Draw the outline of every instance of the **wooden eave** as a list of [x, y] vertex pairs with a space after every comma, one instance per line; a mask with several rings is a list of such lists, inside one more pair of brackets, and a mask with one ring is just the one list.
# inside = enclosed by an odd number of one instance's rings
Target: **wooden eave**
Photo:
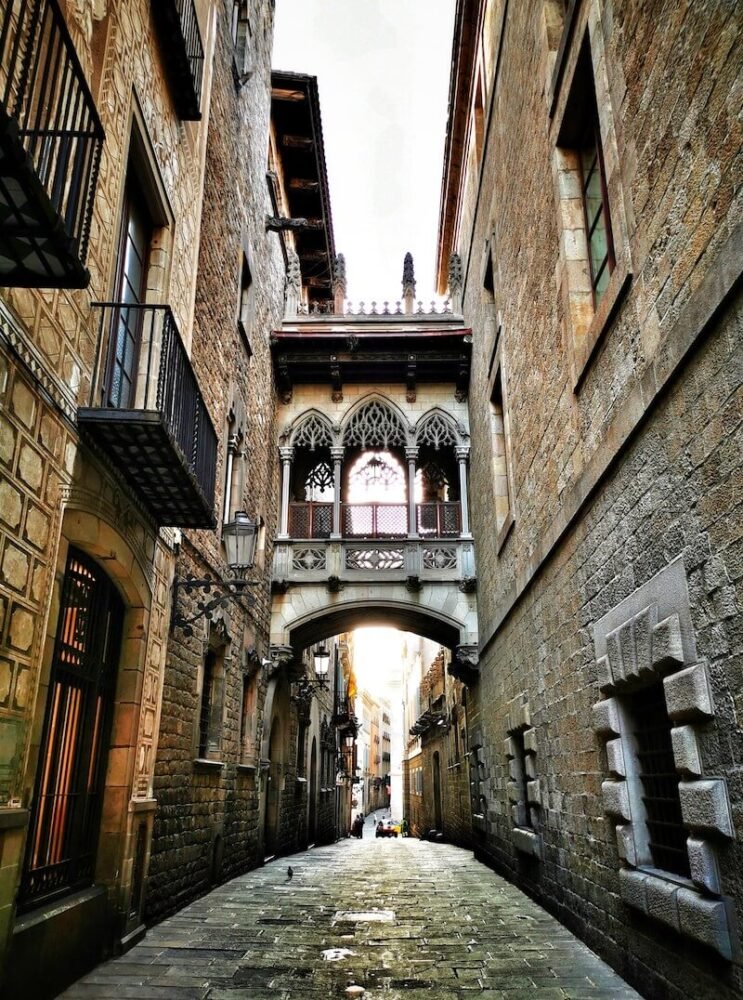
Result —
[[450, 254], [453, 250], [458, 203], [466, 153], [465, 144], [468, 136], [469, 118], [477, 50], [477, 43], [485, 0], [457, 0], [454, 35], [452, 51], [446, 139], [443, 170], [437, 246], [437, 289], [440, 294], [445, 294], [448, 283], [448, 267]]
[[312, 287], [312, 299], [318, 301], [332, 301], [332, 269], [336, 254], [327, 174], [317, 78], [313, 76], [273, 70], [271, 115], [279, 151], [290, 217], [319, 221], [319, 228], [295, 231], [295, 243], [304, 283]]

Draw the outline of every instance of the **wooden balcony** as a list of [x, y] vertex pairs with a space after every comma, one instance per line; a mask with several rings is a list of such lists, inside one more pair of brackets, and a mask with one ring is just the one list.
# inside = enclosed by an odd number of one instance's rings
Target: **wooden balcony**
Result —
[[[138, 494], [158, 525], [213, 529], [217, 438], [170, 307], [104, 303], [95, 305], [101, 310], [100, 342], [111, 344], [102, 388], [97, 394], [101, 405], [78, 409], [78, 422], [82, 436], [99, 448], [118, 469], [129, 486]], [[128, 378], [118, 363], [118, 344], [123, 343], [122, 330], [135, 334], [133, 342], [139, 345]]]
[[85, 265], [92, 212], [104, 133], [57, 0], [18, 0], [0, 5], [0, 285], [26, 287], [83, 288], [91, 279]]
[[194, 0], [153, 0], [152, 11], [161, 42], [161, 48], [169, 78], [171, 93], [179, 117], [184, 120], [201, 120], [200, 108], [204, 62], [204, 50], [195, 8]]

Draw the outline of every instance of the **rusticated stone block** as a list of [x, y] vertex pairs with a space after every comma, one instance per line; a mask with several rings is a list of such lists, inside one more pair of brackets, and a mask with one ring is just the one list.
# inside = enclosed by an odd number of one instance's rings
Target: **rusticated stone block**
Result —
[[609, 771], [613, 774], [619, 777], [625, 777], [626, 773], [623, 748], [621, 739], [617, 738], [609, 741], [606, 746]]
[[504, 752], [507, 758], [515, 758], [517, 755], [517, 750], [516, 741], [511, 737], [507, 737], [504, 743]]
[[622, 898], [627, 904], [644, 913], [647, 913], [646, 887], [648, 876], [639, 872], [627, 869], [623, 869], [619, 871], [620, 893]]
[[536, 780], [527, 781], [527, 788], [526, 792], [527, 796], [527, 800], [530, 804], [540, 806], [542, 801], [541, 794], [541, 787], [540, 782], [537, 778]]
[[514, 781], [509, 781], [507, 784], [507, 793], [509, 801], [513, 803], [518, 803], [520, 800], [520, 785]]
[[714, 713], [711, 692], [704, 664], [699, 663], [672, 674], [664, 679], [665, 696], [669, 717], [675, 721], [689, 721], [711, 717]]
[[734, 834], [726, 783], [722, 778], [692, 781], [680, 781], [679, 787], [682, 815], [685, 824], [694, 829], [699, 829], [717, 833], [732, 838]]
[[628, 789], [627, 785], [625, 781], [605, 781], [601, 784], [604, 808], [607, 813], [612, 816], [627, 820], [631, 820], [631, 813]]
[[687, 845], [690, 864], [691, 876], [696, 885], [712, 893], [720, 893], [720, 882], [718, 862], [714, 848], [708, 841], [690, 837], [687, 841]]
[[537, 738], [535, 729], [531, 728], [526, 730], [523, 735], [524, 747], [526, 753], [537, 753]]
[[600, 735], [606, 737], [614, 736], [620, 734], [620, 720], [618, 702], [614, 699], [606, 699], [595, 704], [592, 709], [593, 719], [593, 728]]
[[652, 635], [652, 664], [654, 668], [665, 667], [683, 664], [684, 660], [681, 629], [678, 614], [673, 614], [657, 624], [654, 628]]
[[636, 658], [636, 672], [640, 675], [652, 672], [652, 641], [653, 631], [657, 623], [657, 609], [655, 605], [650, 605], [635, 616], [634, 621], [635, 654]]
[[616, 827], [617, 846], [619, 857], [630, 865], [637, 866], [637, 856], [632, 824], [621, 824]]
[[525, 757], [524, 767], [527, 777], [532, 780], [536, 779], [537, 775], [536, 762], [535, 756], [530, 754]]
[[732, 957], [731, 943], [726, 908], [723, 902], [705, 899], [692, 890], [680, 888], [677, 897], [681, 932], [713, 948], [728, 960]]
[[700, 776], [702, 772], [701, 759], [696, 734], [693, 727], [689, 725], [676, 727], [671, 730], [671, 735], [674, 759], [676, 769], [685, 774], [696, 776]]
[[600, 657], [597, 661], [597, 676], [599, 689], [604, 692], [610, 690], [614, 685], [614, 679], [610, 662], [608, 655]]
[[516, 849], [523, 853], [538, 857], [541, 856], [541, 838], [534, 831], [518, 827], [514, 827], [511, 832], [513, 842]]
[[678, 930], [680, 925], [677, 900], [678, 886], [672, 882], [668, 882], [660, 878], [649, 876], [645, 885], [647, 908], [648, 915]]

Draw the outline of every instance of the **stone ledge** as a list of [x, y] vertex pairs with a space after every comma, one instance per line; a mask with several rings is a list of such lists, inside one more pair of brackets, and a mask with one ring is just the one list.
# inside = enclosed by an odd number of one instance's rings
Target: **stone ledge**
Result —
[[208, 772], [213, 771], [218, 771], [224, 769], [226, 764], [222, 761], [200, 758], [195, 758], [193, 761], [193, 765], [194, 771]]
[[732, 957], [732, 946], [726, 904], [721, 900], [704, 899], [698, 892], [683, 885], [645, 872], [625, 868], [620, 870], [619, 875], [621, 897], [626, 904], [678, 931], [682, 934], [710, 947], [729, 961]]
[[0, 808], [0, 830], [12, 829], [25, 827], [28, 823], [29, 817], [29, 810], [20, 808], [6, 807]]

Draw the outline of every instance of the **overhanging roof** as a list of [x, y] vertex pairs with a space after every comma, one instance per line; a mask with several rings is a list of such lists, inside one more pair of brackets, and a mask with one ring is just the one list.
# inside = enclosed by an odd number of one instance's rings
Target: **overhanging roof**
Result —
[[312, 228], [295, 231], [295, 241], [301, 268], [303, 283], [309, 286], [312, 300], [332, 300], [332, 267], [336, 255], [326, 166], [317, 78], [309, 75], [283, 71], [273, 71], [271, 114], [284, 175], [285, 188], [291, 219], [303, 218], [316, 225]]

